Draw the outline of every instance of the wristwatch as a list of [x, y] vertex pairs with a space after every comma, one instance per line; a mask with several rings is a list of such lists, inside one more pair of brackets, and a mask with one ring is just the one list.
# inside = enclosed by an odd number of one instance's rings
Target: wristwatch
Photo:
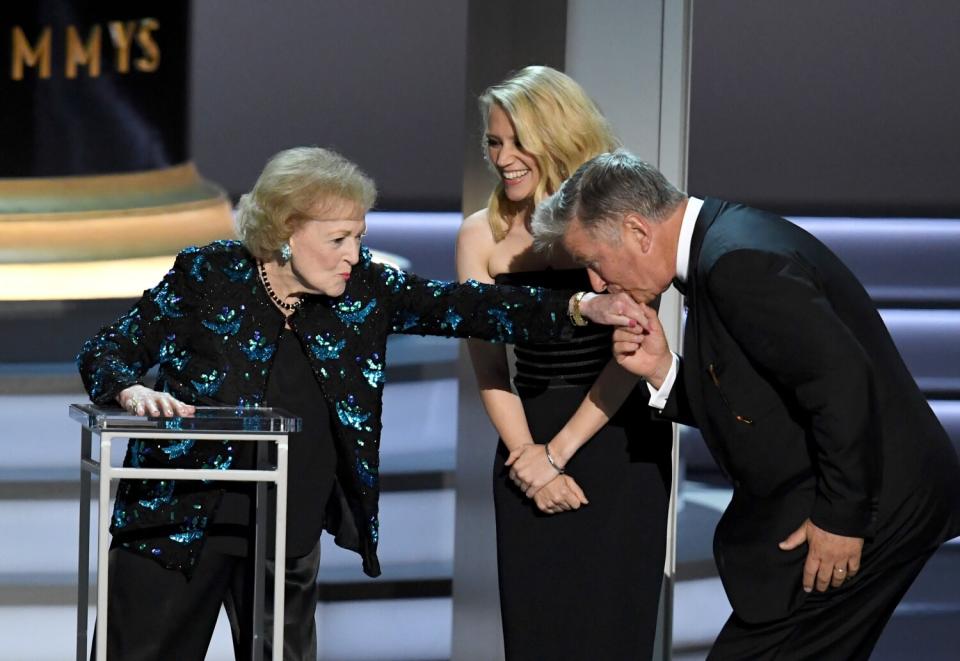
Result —
[[586, 326], [589, 322], [582, 314], [580, 309], [581, 301], [588, 292], [580, 291], [573, 295], [571, 310], [570, 308], [569, 315], [571, 323], [575, 326], [581, 327]]

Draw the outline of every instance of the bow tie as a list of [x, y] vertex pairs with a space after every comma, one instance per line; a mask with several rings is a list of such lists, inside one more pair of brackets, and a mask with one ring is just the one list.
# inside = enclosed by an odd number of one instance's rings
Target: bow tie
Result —
[[687, 295], [687, 283], [681, 282], [678, 278], [674, 278], [672, 281], [673, 286], [680, 292], [680, 294], [686, 297]]

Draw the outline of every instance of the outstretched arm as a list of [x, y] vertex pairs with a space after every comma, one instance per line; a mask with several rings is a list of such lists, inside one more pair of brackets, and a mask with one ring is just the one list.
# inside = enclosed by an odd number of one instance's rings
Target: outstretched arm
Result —
[[[557, 292], [540, 288], [499, 286], [470, 279], [462, 283], [430, 280], [380, 264], [370, 264], [370, 268], [382, 283], [388, 283], [381, 290], [389, 315], [390, 332], [465, 338], [469, 337], [503, 343], [529, 342], [534, 343], [550, 342], [571, 337], [573, 328], [569, 312], [574, 298], [572, 292]], [[610, 325], [626, 325], [632, 323], [636, 305], [624, 294], [596, 296], [580, 307], [583, 315], [589, 321]]]
[[[469, 337], [503, 343], [530, 342], [547, 342], [570, 337], [573, 329], [570, 312], [574, 305], [574, 292], [559, 292], [533, 287], [503, 287], [494, 285], [483, 261], [461, 270], [462, 283], [431, 280], [382, 264], [371, 262], [368, 253], [361, 268], [369, 270], [379, 301], [379, 310], [386, 312], [390, 332], [453, 337]], [[639, 313], [639, 307], [625, 294], [596, 296], [581, 302], [580, 309], [583, 316], [591, 321], [608, 325], [629, 325]], [[458, 242], [471, 241], [471, 236], [480, 232], [462, 232]]]

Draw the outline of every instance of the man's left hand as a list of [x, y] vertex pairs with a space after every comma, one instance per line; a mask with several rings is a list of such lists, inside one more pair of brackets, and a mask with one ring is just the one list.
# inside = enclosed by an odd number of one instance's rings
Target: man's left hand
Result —
[[618, 364], [625, 370], [643, 378], [656, 389], [660, 388], [673, 365], [673, 356], [656, 312], [647, 306], [641, 304], [640, 309], [642, 316], [634, 328], [621, 327], [614, 330], [613, 337], [613, 354]]
[[802, 583], [804, 591], [809, 593], [815, 588], [820, 592], [825, 592], [829, 586], [836, 588], [840, 587], [846, 579], [855, 576], [860, 568], [860, 562], [864, 539], [857, 537], [851, 537], [830, 533], [818, 527], [808, 519], [786, 539], [779, 544], [780, 549], [786, 551], [793, 550], [806, 542], [809, 546], [803, 573]]

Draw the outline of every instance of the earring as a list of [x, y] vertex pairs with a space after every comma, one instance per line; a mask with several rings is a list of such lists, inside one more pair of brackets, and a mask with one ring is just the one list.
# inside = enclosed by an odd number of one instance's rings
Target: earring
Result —
[[292, 250], [288, 242], [284, 242], [281, 246], [279, 250], [280, 263], [285, 264], [291, 260], [292, 256]]

